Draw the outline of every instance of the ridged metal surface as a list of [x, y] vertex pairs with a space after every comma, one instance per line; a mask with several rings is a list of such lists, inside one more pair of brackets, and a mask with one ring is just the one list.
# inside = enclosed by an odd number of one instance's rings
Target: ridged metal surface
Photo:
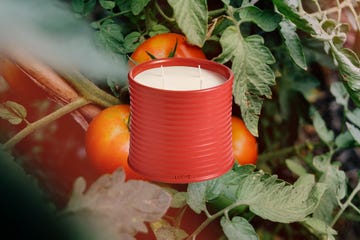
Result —
[[[194, 59], [171, 58], [151, 61], [135, 66], [129, 73], [130, 107], [130, 140], [129, 165], [136, 171], [148, 179], [155, 181], [174, 183], [186, 183], [211, 179], [222, 175], [232, 167], [233, 163], [231, 124], [232, 90], [233, 75], [230, 69], [223, 65], [208, 60]], [[186, 66], [199, 67], [210, 70], [222, 75], [226, 79], [223, 84], [211, 88], [191, 91], [183, 91], [165, 90], [148, 87], [138, 83], [134, 79], [137, 74], [148, 69], [163, 66]]]

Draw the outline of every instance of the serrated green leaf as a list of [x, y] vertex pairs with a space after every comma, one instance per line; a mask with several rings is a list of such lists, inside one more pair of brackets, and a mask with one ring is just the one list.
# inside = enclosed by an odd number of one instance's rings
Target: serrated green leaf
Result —
[[131, 11], [131, 3], [134, 1], [124, 0], [115, 0], [115, 2], [118, 7], [121, 11]]
[[85, 2], [84, 4], [84, 0], [72, 0], [71, 3], [72, 9], [77, 13], [82, 13], [84, 8]]
[[334, 133], [333, 131], [328, 129], [326, 126], [325, 122], [321, 116], [318, 111], [313, 108], [312, 109], [312, 114], [313, 124], [317, 133], [322, 141], [328, 145], [331, 145], [334, 139]]
[[94, 8], [96, 4], [96, 0], [72, 0], [71, 5], [72, 3], [72, 8], [74, 11], [75, 12], [84, 16], [86, 16], [93, 11]]
[[338, 49], [334, 44], [330, 42], [330, 47], [335, 59], [338, 64], [338, 69], [341, 76], [344, 82], [344, 84], [350, 94], [351, 98], [358, 107], [360, 107], [360, 63], [359, 59], [355, 53], [351, 49], [342, 48]]
[[152, 25], [150, 30], [149, 31], [149, 36], [151, 37], [157, 35], [157, 34], [166, 33], [170, 31], [165, 25], [159, 24], [154, 24], [156, 25]]
[[277, 179], [276, 176], [262, 177], [264, 176], [249, 176], [244, 183], [239, 189], [238, 194], [238, 202], [246, 201], [249, 206], [250, 211], [263, 218], [278, 222], [287, 223], [303, 220], [316, 209], [326, 188], [325, 185], [315, 183], [313, 175], [302, 175], [293, 186]]
[[311, 217], [307, 217], [303, 223], [309, 230], [321, 239], [331, 240], [335, 240], [334, 234], [335, 235], [337, 235], [337, 232], [327, 224], [319, 219], [318, 219]]
[[360, 144], [360, 132], [359, 128], [356, 127], [352, 124], [348, 122], [346, 122], [346, 125], [349, 131], [354, 138], [356, 142]]
[[235, 217], [230, 220], [224, 216], [224, 217], [221, 218], [221, 222], [220, 223], [224, 232], [226, 236], [229, 240], [240, 240], [238, 239], [245, 240], [257, 240], [259, 239], [253, 227], [245, 218], [239, 217]]
[[104, 22], [100, 25], [100, 29], [96, 33], [96, 39], [99, 45], [105, 49], [111, 52], [118, 54], [127, 54], [126, 50], [123, 45], [124, 39], [121, 26], [115, 23], [111, 20], [109, 20]]
[[149, 3], [151, 1], [149, 0], [131, 0], [131, 10], [134, 15], [139, 15]]
[[174, 11], [174, 17], [178, 25], [182, 31], [186, 36], [189, 43], [202, 47], [205, 41], [206, 37], [207, 29], [208, 17], [207, 0], [199, 0], [195, 1], [191, 0], [168, 0], [168, 2]]
[[110, 10], [114, 8], [116, 5], [114, 1], [108, 0], [99, 0], [99, 2], [102, 8], [107, 9], [105, 10]]
[[277, 27], [282, 18], [280, 15], [270, 10], [265, 9], [265, 10], [260, 9], [254, 6], [246, 6], [248, 7], [241, 8], [239, 9], [239, 13], [242, 23], [243, 21], [248, 22], [252, 22], [254, 23], [263, 30], [267, 32], [269, 32], [274, 31]]
[[229, 26], [224, 32], [221, 37], [220, 41], [223, 51], [215, 60], [224, 63], [232, 60], [232, 69], [234, 73], [234, 78], [233, 93], [235, 101], [240, 107], [242, 116], [248, 129], [254, 136], [258, 136], [258, 122], [264, 98], [271, 98], [272, 93], [270, 87], [275, 84], [275, 75], [269, 64], [273, 64], [275, 60], [269, 49], [264, 45], [264, 41], [262, 37], [258, 35], [253, 35], [244, 39], [241, 35], [240, 31], [234, 26]]
[[360, 128], [360, 109], [358, 108], [357, 108], [352, 111], [347, 111], [345, 114], [347, 119], [358, 127]]
[[338, 203], [341, 199], [345, 197], [346, 193], [346, 176], [344, 171], [340, 170], [338, 165], [331, 164], [331, 156], [328, 152], [327, 154], [319, 155], [314, 157], [313, 162], [314, 167], [320, 172], [319, 182], [327, 185], [327, 189], [321, 199], [321, 202], [318, 207], [314, 212], [314, 217], [328, 223], [332, 221], [334, 209], [337, 207]]
[[321, 27], [316, 19], [305, 13], [301, 14], [297, 11], [297, 5], [293, 5], [293, 1], [283, 0], [272, 0], [278, 11], [284, 15], [284, 17], [288, 19], [295, 24], [297, 28], [302, 30], [310, 34], [321, 33]]
[[134, 51], [139, 45], [140, 44], [139, 40], [141, 36], [141, 33], [137, 32], [132, 32], [125, 36], [124, 40], [123, 45], [125, 49], [126, 53], [130, 53]]
[[289, 169], [291, 171], [295, 174], [299, 176], [301, 176], [307, 174], [307, 172], [305, 168], [299, 163], [296, 161], [292, 159], [286, 159], [285, 161], [286, 165]]
[[346, 89], [343, 84], [344, 83], [338, 82], [333, 82], [330, 87], [330, 91], [335, 98], [337, 103], [343, 106], [347, 107], [349, 98], [349, 95]]
[[26, 117], [27, 116], [27, 112], [25, 108], [21, 105], [15, 102], [11, 101], [7, 101], [4, 103], [0, 104], [0, 118], [6, 120], [12, 124], [16, 125], [21, 123]]
[[301, 68], [305, 70], [307, 69], [307, 64], [305, 59], [305, 55], [303, 51], [302, 45], [298, 36], [296, 32], [296, 26], [288, 20], [287, 19], [283, 19], [280, 23], [280, 32], [283, 37], [285, 40], [285, 44], [293, 61]]
[[256, 166], [252, 165], [245, 165], [241, 166], [235, 165], [232, 170], [218, 178], [212, 180], [194, 183], [189, 184], [187, 190], [188, 195], [187, 200], [188, 205], [197, 213], [205, 210], [207, 202], [217, 198], [222, 194], [223, 194], [228, 198], [235, 201], [236, 197], [236, 190], [238, 186], [238, 182], [244, 177], [253, 172]]
[[291, 185], [279, 179], [274, 175], [270, 175], [266, 174], [261, 171], [255, 172], [244, 171], [240, 168], [235, 168], [224, 175], [214, 180], [190, 184], [188, 191], [190, 201], [188, 201], [189, 206], [197, 212], [205, 211], [206, 207], [206, 202], [211, 198], [218, 196], [226, 196], [228, 200], [233, 201], [234, 206], [247, 205], [251, 211], [262, 218], [277, 222], [288, 223], [296, 221], [302, 221], [316, 209], [326, 188], [324, 184], [315, 183], [314, 176], [310, 175], [301, 176], [295, 184]]

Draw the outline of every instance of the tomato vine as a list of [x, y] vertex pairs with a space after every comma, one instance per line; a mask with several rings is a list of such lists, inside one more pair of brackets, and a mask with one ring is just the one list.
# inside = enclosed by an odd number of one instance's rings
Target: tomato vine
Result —
[[[214, 220], [220, 218], [219, 225], [228, 239], [259, 239], [260, 232], [275, 238], [273, 233], [256, 222], [270, 221], [280, 227], [290, 223], [298, 223], [303, 230], [291, 229], [295, 234], [307, 235], [314, 239], [335, 239], [336, 235], [343, 237], [347, 234], [337, 223], [342, 220], [351, 222], [344, 212], [349, 212], [359, 218], [359, 156], [356, 152], [360, 143], [360, 68], [359, 53], [355, 46], [360, 42], [359, 1], [345, 0], [328, 1], [252, 0], [193, 1], [189, 0], [69, 0], [61, 2], [72, 10], [71, 14], [76, 20], [82, 19], [92, 30], [92, 40], [105, 57], [100, 60], [109, 60], [111, 68], [99, 68], [99, 72], [116, 67], [127, 69], [128, 57], [147, 39], [158, 34], [171, 32], [185, 35], [188, 42], [202, 49], [208, 58], [229, 66], [235, 74], [233, 114], [243, 119], [248, 129], [259, 141], [259, 155], [257, 165], [234, 166], [227, 174], [209, 181], [188, 184], [185, 191], [171, 191], [173, 202], [178, 200], [182, 203], [172, 207], [189, 207], [197, 213], [206, 214], [206, 218], [191, 234], [180, 230], [181, 224], [171, 225], [165, 218], [158, 221], [152, 217], [147, 218], [156, 223], [156, 234], [159, 239], [168, 237], [169, 232], [173, 234], [173, 239], [194, 239]], [[29, 122], [26, 118], [26, 111], [14, 103], [5, 103], [0, 106], [0, 116], [12, 123], [27, 121], [25, 128], [2, 145], [2, 149], [11, 149], [28, 134], [64, 115], [77, 110], [81, 113], [78, 117], [85, 127], [88, 121], [103, 108], [121, 103], [119, 89], [127, 91], [126, 77], [115, 70], [92, 78], [93, 71], [97, 67], [95, 59], [87, 59], [88, 68], [78, 67], [70, 56], [71, 68], [63, 68], [55, 64], [48, 67], [10, 50], [1, 55], [13, 60], [56, 100], [64, 106], [36, 122]], [[88, 199], [112, 200], [113, 193], [117, 192], [116, 183], [120, 183], [131, 194], [131, 185], [140, 195], [143, 184], [152, 189], [144, 198], [158, 194], [168, 201], [168, 194], [148, 183], [138, 182], [123, 183], [123, 174], [117, 172], [102, 178], [113, 183], [111, 190], [105, 192], [102, 180], [91, 186], [93, 191], [85, 192], [85, 183], [78, 181], [68, 207], [79, 214], [81, 208], [87, 209]], [[351, 158], [340, 159], [341, 153], [351, 150], [355, 160], [351, 170], [356, 171], [358, 176], [350, 179], [346, 171]], [[151, 205], [154, 215], [159, 219], [168, 205], [164, 204], [162, 210]], [[132, 230], [118, 233], [131, 237], [144, 226], [140, 224]], [[99, 208], [91, 214], [96, 222], [96, 216], [104, 214], [115, 217], [108, 212]], [[327, 114], [329, 101], [340, 110]], [[137, 212], [130, 206], [133, 199], [126, 199], [122, 202], [132, 211]], [[128, 226], [129, 222], [114, 219], [118, 226]], [[73, 23], [66, 26], [73, 35], [76, 23], [75, 19]], [[215, 212], [210, 212], [209, 207], [215, 205], [220, 198], [223, 202], [215, 207]], [[146, 221], [147, 216], [139, 214], [139, 222]], [[91, 113], [83, 106], [95, 105]], [[14, 160], [6, 153], [0, 152], [7, 160]], [[139, 197], [138, 207], [146, 204]], [[119, 214], [124, 214], [121, 209], [116, 208]], [[232, 211], [241, 207], [241, 212]], [[284, 233], [285, 238], [290, 236]]]

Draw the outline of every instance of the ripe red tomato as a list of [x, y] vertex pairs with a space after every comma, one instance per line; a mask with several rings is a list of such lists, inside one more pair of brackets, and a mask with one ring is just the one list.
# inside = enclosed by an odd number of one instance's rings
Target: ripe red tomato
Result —
[[154, 36], [146, 40], [141, 44], [137, 48], [132, 54], [129, 61], [137, 64], [151, 60], [154, 58], [181, 57], [192, 58], [199, 58], [206, 59], [206, 57], [202, 50], [198, 47], [187, 43], [185, 36], [175, 33], [162, 33]]
[[96, 116], [90, 123], [85, 136], [87, 156], [93, 165], [100, 174], [111, 173], [118, 168], [122, 167], [126, 173], [127, 179], [144, 179], [131, 169], [128, 164], [129, 145], [130, 135], [128, 124], [130, 112], [129, 105], [125, 104], [117, 105], [105, 109]]
[[256, 164], [258, 154], [258, 150], [256, 138], [252, 135], [246, 127], [244, 123], [240, 118], [233, 116], [232, 119], [232, 141], [234, 157], [237, 162], [241, 165], [250, 164]]

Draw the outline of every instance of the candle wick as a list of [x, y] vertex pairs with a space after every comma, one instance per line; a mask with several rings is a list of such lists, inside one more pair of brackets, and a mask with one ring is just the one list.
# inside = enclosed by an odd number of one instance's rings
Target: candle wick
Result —
[[200, 82], [200, 89], [202, 89], [203, 88], [203, 84], [202, 73], [200, 65], [198, 65], [199, 74]]
[[161, 65], [162, 79], [162, 88], [165, 89], [165, 72], [163, 66], [164, 65]]

